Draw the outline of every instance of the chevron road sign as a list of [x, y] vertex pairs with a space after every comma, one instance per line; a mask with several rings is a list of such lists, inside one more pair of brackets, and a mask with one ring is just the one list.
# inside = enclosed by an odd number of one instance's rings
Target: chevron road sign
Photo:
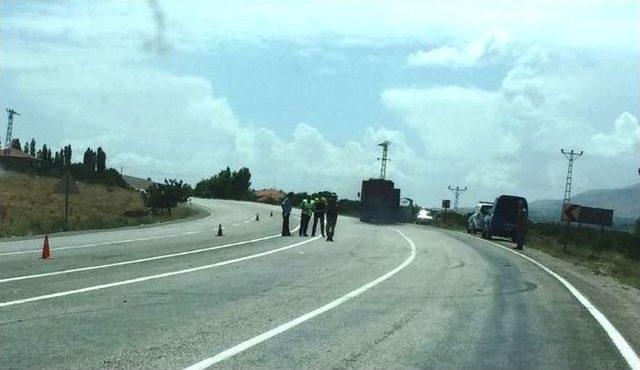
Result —
[[612, 226], [613, 210], [581, 206], [576, 204], [567, 203], [563, 206], [562, 217], [562, 221], [583, 223], [604, 226]]

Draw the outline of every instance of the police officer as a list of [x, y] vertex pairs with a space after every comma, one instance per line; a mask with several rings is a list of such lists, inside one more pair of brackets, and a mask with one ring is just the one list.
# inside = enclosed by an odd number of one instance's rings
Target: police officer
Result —
[[311, 216], [313, 212], [312, 207], [312, 203], [310, 199], [303, 199], [301, 206], [301, 222], [299, 232], [299, 236], [308, 236], [308, 228]]
[[313, 212], [314, 219], [314, 223], [312, 229], [312, 236], [315, 236], [317, 226], [319, 220], [320, 222], [320, 230], [323, 237], [325, 236], [325, 232], [324, 223], [326, 207], [326, 198], [316, 198], [314, 202], [314, 214]]
[[335, 232], [335, 227], [337, 222], [338, 212], [337, 196], [335, 193], [328, 199], [326, 213], [327, 221], [326, 231], [327, 235], [327, 241], [333, 241], [333, 237]]
[[289, 228], [289, 219], [292, 209], [292, 205], [294, 193], [290, 191], [287, 195], [283, 201], [281, 206], [282, 208], [282, 215], [283, 219], [282, 230], [282, 236], [291, 236]]
[[524, 207], [522, 200], [518, 200], [516, 207], [517, 217], [516, 242], [516, 246], [512, 249], [519, 250], [523, 250], [523, 246], [525, 237], [526, 229], [527, 211]]

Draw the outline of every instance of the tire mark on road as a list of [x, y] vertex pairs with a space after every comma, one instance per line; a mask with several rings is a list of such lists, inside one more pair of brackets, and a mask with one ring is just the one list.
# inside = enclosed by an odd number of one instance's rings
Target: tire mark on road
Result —
[[361, 350], [342, 360], [339, 367], [350, 368], [354, 367], [359, 360], [363, 357], [374, 351], [376, 347], [383, 343], [392, 336], [402, 329], [418, 315], [419, 311], [414, 309], [410, 311], [398, 320], [392, 324], [391, 328], [384, 330], [381, 336], [375, 339], [374, 341], [367, 345]]

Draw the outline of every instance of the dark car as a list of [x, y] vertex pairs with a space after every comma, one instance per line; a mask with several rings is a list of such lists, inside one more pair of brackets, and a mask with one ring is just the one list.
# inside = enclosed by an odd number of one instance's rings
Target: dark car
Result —
[[490, 239], [494, 236], [505, 237], [510, 238], [515, 241], [517, 236], [518, 213], [519, 203], [521, 203], [525, 219], [528, 213], [528, 207], [526, 199], [519, 196], [505, 195], [501, 195], [494, 201], [494, 206], [486, 217], [482, 231], [482, 238]]

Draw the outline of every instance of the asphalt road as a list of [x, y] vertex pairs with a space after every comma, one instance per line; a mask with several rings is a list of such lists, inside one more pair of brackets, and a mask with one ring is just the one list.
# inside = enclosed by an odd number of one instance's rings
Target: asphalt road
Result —
[[[627, 363], [602, 327], [560, 283], [538, 267], [510, 252], [459, 234], [416, 225], [382, 226], [364, 224], [352, 218], [340, 217], [334, 243], [318, 238], [279, 237], [280, 220], [278, 208], [259, 204], [225, 201], [193, 200], [213, 213], [200, 220], [153, 227], [51, 237], [53, 260], [39, 260], [40, 240], [0, 241], [0, 368], [179, 368], [213, 364], [220, 367], [355, 368], [628, 368]], [[225, 237], [214, 237], [218, 223], [223, 223]]]

